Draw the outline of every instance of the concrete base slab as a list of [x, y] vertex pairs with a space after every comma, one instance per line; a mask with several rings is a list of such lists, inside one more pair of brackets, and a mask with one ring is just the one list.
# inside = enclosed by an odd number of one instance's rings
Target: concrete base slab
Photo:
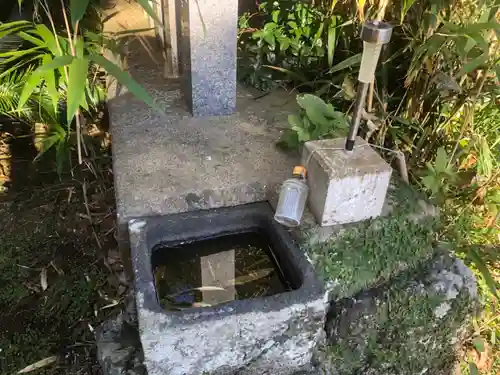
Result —
[[286, 118], [294, 104], [294, 99], [285, 93], [269, 95], [258, 99], [248, 92], [241, 89], [237, 99], [237, 112], [229, 116], [193, 118], [182, 100], [177, 84], [167, 83], [154, 69], [139, 68], [134, 71], [137, 78], [153, 95], [158, 102], [166, 105], [166, 115], [162, 115], [127, 93], [122, 93], [108, 102], [113, 138], [113, 161], [118, 221], [123, 224], [133, 217], [159, 215], [236, 205], [266, 200], [291, 173], [291, 169], [297, 161], [297, 156], [281, 152], [275, 145], [282, 129], [288, 126]]

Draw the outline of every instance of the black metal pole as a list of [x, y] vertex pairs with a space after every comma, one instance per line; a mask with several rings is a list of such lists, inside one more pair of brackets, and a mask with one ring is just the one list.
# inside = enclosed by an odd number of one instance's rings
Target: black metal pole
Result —
[[352, 151], [354, 147], [355, 139], [357, 135], [359, 128], [363, 111], [365, 104], [368, 90], [369, 86], [369, 83], [358, 82], [357, 96], [353, 112], [351, 124], [348, 135], [346, 140], [345, 149], [348, 151]]

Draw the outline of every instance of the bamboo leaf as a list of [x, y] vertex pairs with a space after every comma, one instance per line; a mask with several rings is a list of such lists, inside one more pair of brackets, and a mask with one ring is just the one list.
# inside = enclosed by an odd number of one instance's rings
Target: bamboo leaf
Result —
[[80, 101], [80, 105], [84, 111], [89, 111], [89, 107], [88, 100], [90, 100], [89, 94], [89, 87], [87, 83], [87, 81], [85, 87], [85, 92], [81, 102]]
[[26, 29], [32, 25], [29, 22], [25, 21], [12, 21], [14, 22], [9, 22], [0, 24], [0, 38], [2, 38], [8, 35], [14, 34], [25, 29]]
[[47, 366], [57, 361], [57, 357], [56, 356], [52, 356], [43, 359], [32, 364], [19, 371], [18, 374], [22, 374], [31, 372], [43, 367]]
[[67, 91], [67, 121], [69, 125], [71, 123], [79, 108], [81, 103], [85, 98], [85, 91], [88, 69], [88, 64], [89, 62], [87, 58], [75, 58], [69, 67], [69, 79]]
[[290, 76], [290, 77], [300, 81], [300, 82], [304, 82], [308, 80], [303, 76], [297, 73], [282, 67], [276, 66], [266, 65], [262, 65], [263, 67], [275, 70], [286, 74]]
[[41, 79], [41, 75], [39, 73], [33, 72], [27, 80], [25, 84], [22, 92], [19, 99], [18, 106], [18, 110], [21, 111], [26, 103], [28, 101], [38, 84], [40, 84]]
[[476, 250], [471, 246], [468, 251], [470, 257], [479, 271], [483, 277], [488, 287], [494, 296], [498, 299], [497, 288], [497, 284], [495, 280], [492, 276], [486, 264], [482, 258]]
[[63, 170], [64, 164], [67, 158], [67, 144], [62, 138], [57, 145], [56, 150], [56, 169], [59, 176], [61, 176]]
[[476, 45], [482, 50], [484, 54], [488, 54], [489, 52], [489, 43], [487, 39], [481, 34], [483, 33], [476, 33], [468, 35], [465, 36], [469, 39], [465, 47], [465, 50], [467, 53]]
[[115, 64], [110, 61], [103, 56], [94, 54], [89, 56], [89, 59], [93, 61], [99, 65], [106, 70], [109, 74], [115, 78], [122, 84], [127, 87], [129, 91], [139, 99], [154, 109], [162, 113], [164, 112], [162, 108], [158, 105], [146, 90], [130, 76], [130, 74], [122, 70]]
[[25, 40], [37, 46], [43, 47], [45, 45], [44, 41], [33, 36], [28, 33], [22, 31], [18, 33], [19, 36]]
[[76, 40], [75, 47], [76, 56], [79, 58], [82, 58], [84, 54], [84, 50], [85, 44], [83, 38], [80, 36], [78, 36]]
[[173, 298], [183, 294], [192, 292], [193, 291], [205, 292], [210, 291], [223, 291], [227, 290], [223, 287], [213, 286], [200, 286], [202, 287], [197, 287], [186, 290], [184, 290], [180, 292], [168, 295], [167, 298]]
[[275, 269], [271, 268], [267, 268], [263, 269], [260, 269], [256, 271], [250, 272], [249, 274], [237, 277], [234, 279], [230, 280], [225, 284], [223, 285], [228, 286], [237, 286], [252, 282], [259, 279], [263, 278], [273, 273]]
[[357, 9], [358, 11], [359, 17], [362, 22], [364, 21], [364, 9], [366, 2], [366, 0], [356, 0]]
[[40, 277], [40, 281], [43, 292], [44, 291], [48, 288], [47, 273], [47, 269], [44, 267], [41, 272]]
[[[115, 32], [111, 32], [109, 33], [113, 38], [120, 37], [135, 36], [136, 34], [146, 32], [153, 30], [155, 29], [153, 28], [140, 28], [138, 29], [128, 29]], [[95, 39], [97, 39], [96, 36], [99, 36], [99, 40], [101, 40], [104, 38], [99, 34], [92, 33], [90, 32], [85, 32], [90, 35]]]
[[471, 362], [469, 362], [469, 371], [470, 375], [479, 375], [479, 371], [475, 363]]
[[49, 63], [41, 65], [36, 71], [36, 72], [41, 73], [49, 71], [53, 71], [67, 65], [71, 64], [75, 58], [73, 56], [69, 55], [65, 55], [63, 56], [58, 56], [53, 59]]
[[485, 53], [465, 64], [462, 68], [457, 74], [457, 78], [459, 78], [474, 71], [482, 65], [486, 64], [488, 60], [489, 56]]
[[73, 27], [75, 27], [76, 23], [80, 21], [83, 17], [84, 16], [90, 0], [70, 0], [70, 11], [71, 19]]
[[61, 54], [57, 46], [56, 40], [53, 34], [49, 29], [48, 27], [43, 24], [37, 24], [36, 29], [32, 31], [32, 33], [39, 36], [45, 42], [47, 47], [52, 54], [57, 56]]
[[336, 17], [332, 17], [330, 27], [329, 25], [328, 36], [327, 50], [328, 66], [332, 68], [336, 41], [336, 30], [335, 26], [336, 22]]
[[496, 30], [500, 30], [500, 24], [495, 22], [477, 22], [479, 23], [472, 24], [465, 26], [464, 27], [457, 30], [459, 34], [472, 34], [480, 32], [486, 30], [491, 29]]
[[415, 2], [415, 0], [405, 0], [404, 2], [403, 0], [403, 5], [401, 11], [400, 23], [402, 24], [405, 17], [409, 10], [413, 5]]
[[483, 338], [481, 337], [475, 337], [472, 341], [472, 343], [474, 347], [479, 353], [483, 353], [485, 350], [485, 342]]
[[[25, 55], [27, 55], [40, 49], [40, 47], [32, 47], [34, 48], [19, 50], [11, 51], [0, 53], [0, 57], [5, 58], [12, 58], [9, 60], [13, 60], [21, 57]], [[9, 61], [7, 60], [3, 60], [2, 63], [5, 64]]]
[[362, 55], [363, 54], [359, 53], [346, 59], [332, 67], [328, 72], [329, 74], [339, 71], [358, 65], [361, 63], [361, 59]]
[[[59, 94], [56, 83], [55, 73], [53, 69], [49, 69], [43, 74], [43, 78], [44, 78], [47, 91], [52, 101], [55, 114], [58, 110]], [[48, 54], [43, 57], [43, 65], [49, 65], [52, 61], [52, 57]]]
[[57, 143], [63, 141], [63, 136], [59, 133], [55, 133], [43, 139], [42, 146], [42, 148], [35, 158], [35, 161], [39, 159], [42, 156], [49, 150]]

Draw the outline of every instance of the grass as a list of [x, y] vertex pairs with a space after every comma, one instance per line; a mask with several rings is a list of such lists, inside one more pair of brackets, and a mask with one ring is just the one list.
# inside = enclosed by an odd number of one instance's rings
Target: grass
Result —
[[[13, 374], [27, 366], [55, 355], [56, 361], [32, 373], [39, 374], [100, 374], [100, 368], [95, 359], [95, 343], [93, 329], [112, 312], [112, 308], [103, 308], [117, 298], [117, 284], [114, 277], [104, 262], [108, 249], [113, 249], [116, 244], [112, 238], [113, 220], [93, 220], [92, 224], [87, 217], [82, 195], [74, 181], [63, 183], [57, 182], [14, 195], [0, 197], [0, 282], [2, 288], [0, 295], [0, 309], [2, 316], [0, 323], [0, 366], [2, 374]], [[90, 190], [90, 211], [98, 217], [103, 218], [108, 207], [100, 200], [102, 196]], [[92, 235], [95, 230], [100, 241], [100, 248]], [[111, 230], [111, 235], [104, 235]]]

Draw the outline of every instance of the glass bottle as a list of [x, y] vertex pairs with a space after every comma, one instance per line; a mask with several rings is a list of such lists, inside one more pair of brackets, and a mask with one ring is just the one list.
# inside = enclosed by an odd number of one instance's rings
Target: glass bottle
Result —
[[300, 225], [306, 202], [308, 193], [308, 187], [306, 183], [306, 168], [302, 166], [295, 166], [293, 170], [292, 177], [284, 182], [281, 188], [279, 199], [274, 218], [278, 222], [283, 225], [289, 227], [296, 227]]

